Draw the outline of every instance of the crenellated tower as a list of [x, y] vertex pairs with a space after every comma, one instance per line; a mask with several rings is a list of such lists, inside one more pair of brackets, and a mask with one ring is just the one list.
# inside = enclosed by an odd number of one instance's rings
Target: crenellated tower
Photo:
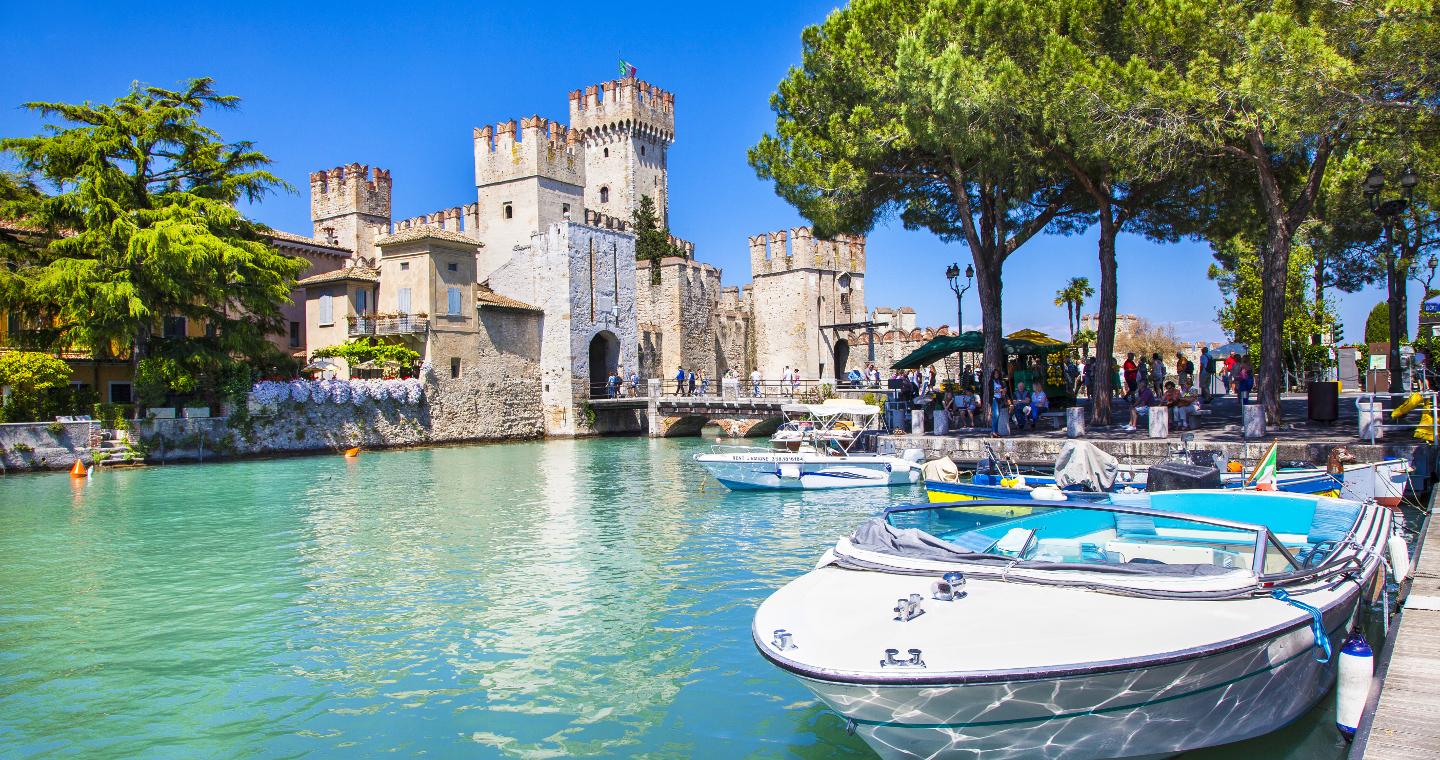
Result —
[[518, 128], [514, 120], [474, 129], [475, 172], [477, 189], [477, 208], [473, 217], [467, 216], [467, 222], [473, 222], [473, 234], [485, 245], [479, 255], [477, 275], [481, 281], [511, 258], [517, 246], [530, 245], [532, 235], [552, 224], [569, 219], [579, 222], [584, 218], [586, 170], [585, 149], [577, 131], [538, 116], [521, 119]]
[[374, 227], [391, 223], [391, 176], [388, 170], [366, 166], [355, 162], [344, 166], [315, 172], [310, 174], [313, 236], [317, 241], [350, 249], [356, 256], [374, 256]]
[[663, 223], [668, 224], [668, 188], [667, 155], [674, 138], [674, 95], [632, 76], [591, 86], [570, 92], [570, 119], [572, 127], [579, 132], [585, 149], [586, 179], [584, 194], [586, 208], [629, 221], [642, 196], [651, 196]]
[[863, 321], [867, 318], [864, 299], [865, 237], [838, 235], [831, 239], [816, 238], [809, 227], [799, 227], [748, 237], [753, 282], [751, 295], [757, 361], [766, 380], [778, 377], [785, 367], [798, 365], [805, 379], [833, 380], [842, 376], [850, 363], [846, 330], [831, 326]]

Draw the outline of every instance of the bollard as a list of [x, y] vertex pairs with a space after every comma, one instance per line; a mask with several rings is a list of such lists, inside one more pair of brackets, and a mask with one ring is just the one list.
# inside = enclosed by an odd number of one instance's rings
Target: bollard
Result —
[[651, 378], [647, 380], [647, 393], [649, 398], [657, 399], [661, 397], [661, 380], [656, 378]]
[[735, 378], [724, 378], [722, 381], [722, 389], [721, 394], [722, 400], [729, 401], [737, 401], [739, 398], [739, 380]]
[[1069, 407], [1066, 411], [1066, 421], [1067, 423], [1066, 434], [1068, 438], [1076, 438], [1085, 436], [1085, 409], [1077, 406], [1075, 407]]
[[1257, 404], [1249, 404], [1242, 407], [1242, 432], [1244, 438], [1259, 438], [1265, 436], [1265, 418], [1263, 405]]
[[1148, 420], [1150, 438], [1169, 438], [1169, 407], [1157, 404], [1149, 407]]
[[1359, 396], [1356, 401], [1357, 405], [1359, 425], [1359, 437], [1364, 440], [1378, 439], [1383, 438], [1384, 433], [1382, 428], [1384, 412], [1382, 403], [1373, 396], [1368, 394]]
[[911, 410], [911, 433], [915, 435], [921, 435], [925, 434], [924, 414], [924, 410]]
[[947, 414], [944, 409], [937, 409], [932, 413], [933, 417], [932, 432], [936, 435], [949, 435], [949, 422]]

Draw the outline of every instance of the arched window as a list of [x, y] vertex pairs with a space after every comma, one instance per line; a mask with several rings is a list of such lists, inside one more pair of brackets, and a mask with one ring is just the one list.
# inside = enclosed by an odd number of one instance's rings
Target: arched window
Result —
[[608, 147], [607, 147], [603, 149], [603, 157], [608, 158], [609, 156], [609, 151]]
[[608, 187], [602, 186], [600, 190], [600, 202], [603, 204], [609, 202], [609, 198], [610, 194]]

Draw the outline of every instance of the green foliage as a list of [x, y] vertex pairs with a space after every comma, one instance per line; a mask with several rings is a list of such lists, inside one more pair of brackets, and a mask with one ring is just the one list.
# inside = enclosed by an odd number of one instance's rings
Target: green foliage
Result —
[[1379, 343], [1388, 344], [1390, 340], [1389, 333], [1389, 306], [1387, 302], [1380, 302], [1374, 306], [1367, 316], [1364, 335], [1366, 344]]
[[414, 368], [420, 363], [421, 355], [416, 351], [398, 343], [389, 343], [373, 337], [355, 338], [342, 344], [321, 348], [312, 353], [314, 359], [327, 358], [344, 358], [353, 370], [356, 365], [368, 362], [383, 364], [393, 362], [404, 368]]
[[14, 443], [12, 447], [13, 451], [20, 453], [32, 453], [34, 448], [24, 442]]
[[50, 121], [40, 136], [0, 139], [0, 149], [22, 170], [24, 181], [45, 190], [32, 192], [11, 182], [0, 188], [0, 215], [42, 232], [0, 243], [0, 307], [22, 310], [42, 327], [50, 344], [87, 350], [101, 356], [137, 351], [143, 358], [164, 317], [183, 316], [215, 336], [195, 348], [221, 357], [262, 355], [269, 345], [265, 335], [281, 331], [280, 307], [287, 302], [304, 260], [279, 253], [266, 239], [266, 228], [245, 218], [236, 207], [240, 201], [256, 202], [283, 183], [266, 169], [269, 159], [247, 142], [226, 142], [200, 119], [212, 109], [233, 110], [239, 99], [216, 93], [210, 79], [195, 79], [178, 91], [138, 85], [110, 104], [33, 102], [23, 106]]
[[[1309, 288], [1312, 262], [1310, 249], [1304, 245], [1296, 247], [1291, 257], [1285, 304], [1286, 312], [1282, 335], [1282, 360], [1284, 367], [1292, 372], [1314, 370], [1330, 364], [1329, 350], [1313, 343], [1312, 336], [1327, 333], [1336, 322], [1333, 306], [1327, 302], [1314, 303]], [[1259, 345], [1262, 333], [1260, 315], [1263, 291], [1267, 286], [1261, 274], [1257, 246], [1240, 236], [1226, 243], [1226, 252], [1238, 264], [1235, 270], [1226, 270], [1217, 265], [1211, 265], [1209, 276], [1218, 283], [1225, 299], [1216, 315], [1220, 325], [1235, 340], [1252, 347]]]
[[93, 407], [92, 415], [105, 429], [116, 430], [122, 430], [133, 416], [134, 412], [134, 406], [130, 404], [102, 403], [95, 403]]
[[46, 427], [46, 430], [52, 435], [58, 437], [65, 434], [65, 428], [63, 424], [58, 421], [49, 423]]
[[662, 221], [651, 197], [643, 194], [632, 216], [632, 227], [636, 235], [636, 261], [650, 261], [651, 284], [659, 284], [660, 278], [659, 262], [664, 258], [671, 257], [685, 258], [684, 250], [670, 243], [670, 230]]
[[57, 405], [49, 403], [51, 395], [63, 395], [71, 375], [71, 369], [65, 361], [46, 353], [23, 351], [7, 351], [0, 354], [0, 386], [10, 386], [11, 394], [0, 413], [0, 420], [15, 422], [43, 419]]

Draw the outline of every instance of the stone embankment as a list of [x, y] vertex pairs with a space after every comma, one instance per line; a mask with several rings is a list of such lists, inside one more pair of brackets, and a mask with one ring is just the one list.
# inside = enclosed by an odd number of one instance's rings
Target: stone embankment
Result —
[[354, 447], [373, 449], [454, 443], [533, 439], [544, 435], [539, 396], [529, 384], [518, 382], [510, 392], [491, 387], [479, 394], [474, 382], [458, 381], [428, 382], [419, 399], [370, 398], [337, 400], [255, 398], [221, 416], [138, 420], [116, 436], [96, 422], [0, 424], [0, 472], [69, 469], [77, 459], [91, 465], [100, 451], [101, 466], [142, 462], [151, 464], [342, 450]]

